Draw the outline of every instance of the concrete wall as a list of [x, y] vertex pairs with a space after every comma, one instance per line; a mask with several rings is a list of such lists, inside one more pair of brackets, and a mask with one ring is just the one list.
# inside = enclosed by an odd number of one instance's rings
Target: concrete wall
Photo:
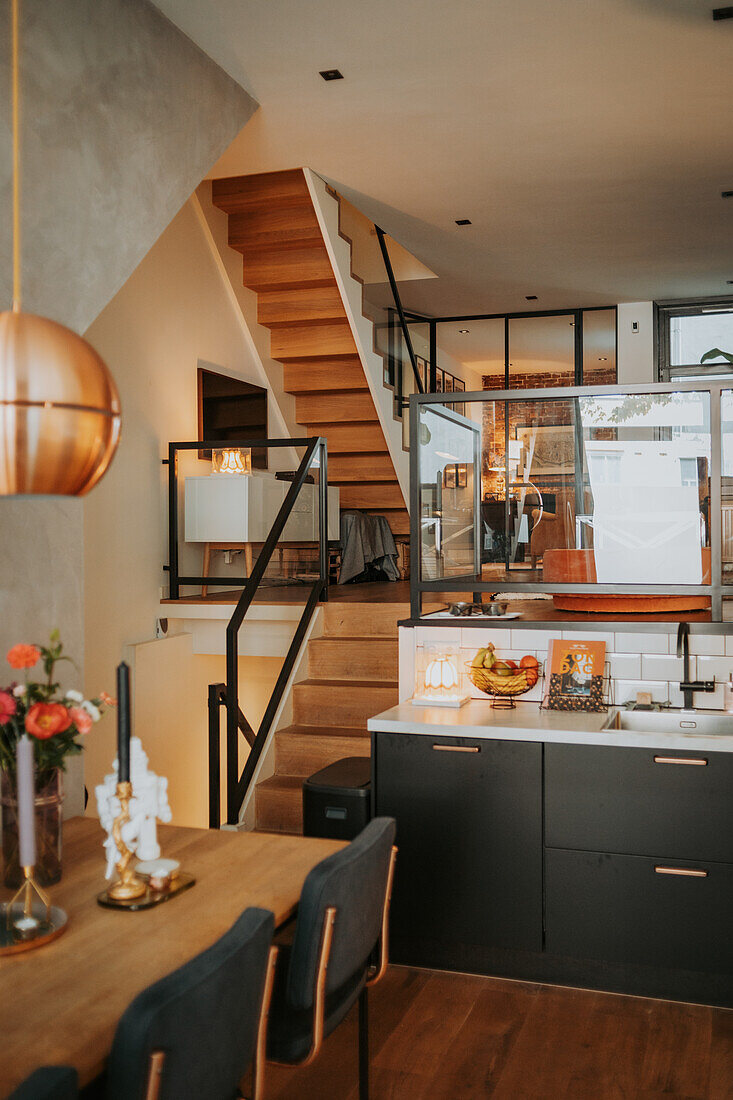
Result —
[[[257, 107], [255, 101], [150, 3], [139, 0], [23, 0], [21, 30], [22, 168], [23, 195], [22, 236], [25, 308], [84, 331], [112, 297]], [[0, 256], [10, 255], [10, 101], [4, 90], [9, 88], [9, 1], [3, 0], [0, 4], [0, 176]], [[0, 266], [0, 308], [6, 308], [11, 296], [10, 267]]]
[[[25, 309], [44, 314], [83, 332], [116, 293], [256, 107], [256, 103], [147, 0], [24, 0], [21, 13], [22, 245]], [[57, 625], [80, 670], [63, 669], [65, 686], [83, 677], [83, 501], [75, 499], [4, 498], [0, 504], [0, 683], [4, 683], [4, 654], [13, 641], [42, 641]], [[10, 256], [10, 149], [9, 0], [0, 0], [0, 237], [0, 257]], [[0, 309], [9, 308], [11, 295], [10, 264], [0, 264]], [[80, 768], [70, 777], [67, 809], [78, 813], [81, 806]], [[113, 684], [107, 668], [102, 683], [90, 681], [90, 689]], [[134, 346], [134, 318], [129, 318], [128, 345]], [[122, 432], [130, 440], [129, 416]]]

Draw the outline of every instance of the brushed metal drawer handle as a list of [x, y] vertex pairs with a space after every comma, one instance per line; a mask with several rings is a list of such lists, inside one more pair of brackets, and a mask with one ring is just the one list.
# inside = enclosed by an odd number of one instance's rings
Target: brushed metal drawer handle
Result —
[[660, 764], [688, 765], [699, 766], [706, 766], [708, 762], [706, 758], [683, 758], [662, 756], [654, 755], [654, 762]]
[[664, 866], [654, 866], [655, 873], [660, 874], [680, 876], [702, 878], [708, 877], [708, 872], [702, 869], [696, 869], [676, 868]]
[[433, 744], [431, 749], [438, 751], [458, 752], [467, 753], [477, 753], [481, 750], [479, 746], [457, 746], [445, 744]]

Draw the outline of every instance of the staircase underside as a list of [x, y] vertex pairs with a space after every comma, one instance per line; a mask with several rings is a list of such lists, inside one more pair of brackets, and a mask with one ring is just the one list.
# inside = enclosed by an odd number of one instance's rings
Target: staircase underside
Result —
[[243, 284], [258, 294], [258, 321], [271, 330], [271, 357], [283, 364], [284, 390], [295, 397], [296, 420], [309, 434], [327, 438], [329, 483], [340, 488], [341, 509], [357, 509], [386, 516], [394, 534], [409, 534], [409, 517], [345, 310], [302, 169], [216, 180], [213, 184], [213, 202], [229, 216], [229, 245], [243, 255]]

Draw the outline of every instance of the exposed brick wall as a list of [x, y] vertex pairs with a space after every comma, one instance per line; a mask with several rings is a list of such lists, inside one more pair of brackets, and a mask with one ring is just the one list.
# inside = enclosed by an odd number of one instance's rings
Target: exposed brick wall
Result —
[[[505, 410], [504, 403], [493, 405], [487, 403], [483, 410], [483, 436], [482, 487], [483, 495], [504, 496], [504, 475], [490, 468], [504, 465], [505, 430], [504, 417]], [[547, 426], [568, 424], [572, 422], [572, 405], [556, 398], [548, 401], [536, 401], [532, 407], [532, 425]], [[558, 387], [572, 385], [573, 381], [568, 370], [515, 375], [511, 379], [511, 388], [516, 390]], [[585, 371], [585, 384], [595, 386], [616, 383], [616, 369], [611, 366]], [[530, 424], [528, 403], [510, 408], [509, 436], [513, 439], [516, 426]], [[482, 376], [483, 390], [504, 389], [504, 373]], [[551, 487], [549, 481], [538, 487]]]

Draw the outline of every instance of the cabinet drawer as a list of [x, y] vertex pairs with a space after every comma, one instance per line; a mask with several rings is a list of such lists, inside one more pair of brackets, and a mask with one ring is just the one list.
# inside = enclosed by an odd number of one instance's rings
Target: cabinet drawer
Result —
[[690, 860], [704, 859], [733, 863], [733, 754], [702, 751], [696, 752], [598, 746], [547, 744], [545, 752], [545, 818], [547, 847], [661, 856]]
[[375, 813], [395, 817], [399, 852], [391, 910], [392, 934], [404, 942], [413, 939], [447, 943], [540, 951], [542, 946], [542, 746], [538, 744], [403, 734], [376, 733], [374, 749]]
[[551, 953], [581, 959], [703, 972], [733, 973], [733, 940], [729, 933], [733, 899], [733, 865], [699, 862], [695, 863], [631, 856], [549, 849], [546, 853], [546, 950]]

